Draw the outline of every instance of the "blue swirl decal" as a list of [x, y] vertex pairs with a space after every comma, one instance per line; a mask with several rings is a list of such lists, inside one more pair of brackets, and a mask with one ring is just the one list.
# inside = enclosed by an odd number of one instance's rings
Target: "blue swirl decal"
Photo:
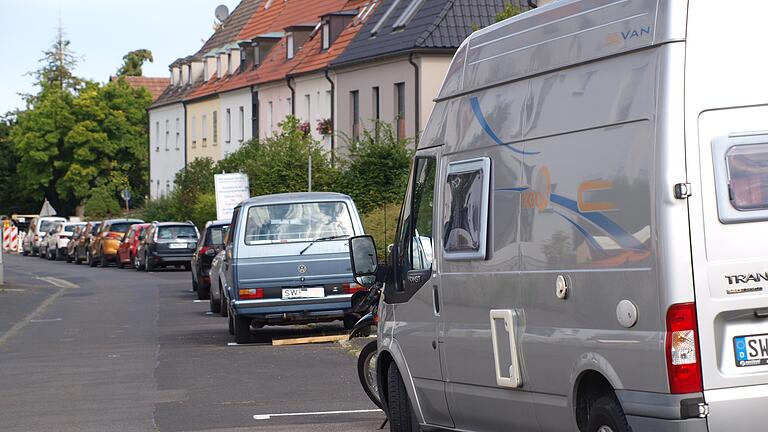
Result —
[[477, 97], [471, 97], [470, 101], [475, 117], [487, 135], [497, 144], [505, 147], [517, 153], [524, 155], [537, 155], [541, 152], [528, 152], [518, 149], [510, 144], [502, 141], [493, 130], [488, 123], [482, 111]]

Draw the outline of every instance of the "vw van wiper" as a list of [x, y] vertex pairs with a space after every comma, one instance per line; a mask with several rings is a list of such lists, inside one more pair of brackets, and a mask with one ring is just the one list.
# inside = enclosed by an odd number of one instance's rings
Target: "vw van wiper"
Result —
[[303, 253], [316, 243], [319, 242], [323, 241], [327, 241], [345, 238], [349, 238], [351, 236], [347, 235], [337, 235], [335, 236], [323, 237], [315, 239], [299, 253], [299, 255], [303, 255]]

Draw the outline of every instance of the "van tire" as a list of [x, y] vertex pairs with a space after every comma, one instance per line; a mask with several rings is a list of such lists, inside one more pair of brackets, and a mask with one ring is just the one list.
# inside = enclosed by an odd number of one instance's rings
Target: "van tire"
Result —
[[397, 367], [393, 362], [387, 370], [388, 389], [387, 400], [388, 398], [387, 411], [390, 426], [390, 432], [420, 432], [420, 428], [404, 383]]
[[613, 394], [609, 394], [601, 397], [595, 401], [589, 414], [587, 432], [604, 432], [608, 430], [612, 432], [631, 432], [632, 430], [627, 421], [621, 405]]
[[251, 320], [250, 318], [236, 315], [234, 315], [231, 319], [233, 326], [235, 342], [239, 344], [245, 344], [250, 342], [251, 340], [250, 326]]

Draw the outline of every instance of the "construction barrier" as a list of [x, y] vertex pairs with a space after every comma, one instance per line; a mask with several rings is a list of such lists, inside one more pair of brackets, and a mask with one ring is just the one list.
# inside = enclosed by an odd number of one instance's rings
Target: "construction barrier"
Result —
[[20, 244], [19, 241], [19, 232], [17, 227], [13, 226], [11, 229], [10, 250], [13, 253], [18, 253]]
[[11, 225], [7, 223], [6, 222], [3, 226], [3, 236], [2, 247], [4, 251], [8, 251], [10, 250], [11, 240]]

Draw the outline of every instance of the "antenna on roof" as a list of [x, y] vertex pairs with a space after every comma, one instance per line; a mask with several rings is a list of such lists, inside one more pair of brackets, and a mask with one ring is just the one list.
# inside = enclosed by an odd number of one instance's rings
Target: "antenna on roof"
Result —
[[223, 23], [229, 16], [229, 10], [227, 6], [222, 4], [222, 5], [217, 6], [215, 10], [215, 16], [217, 20]]

